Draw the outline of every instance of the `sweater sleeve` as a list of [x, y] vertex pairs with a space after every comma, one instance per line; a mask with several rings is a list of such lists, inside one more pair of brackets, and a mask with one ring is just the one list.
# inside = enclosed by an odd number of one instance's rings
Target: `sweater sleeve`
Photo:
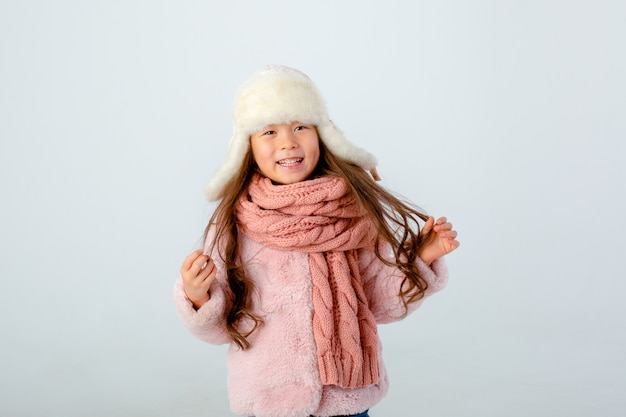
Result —
[[193, 306], [192, 302], [188, 299], [184, 291], [182, 281], [182, 277], [179, 277], [174, 286], [174, 301], [179, 317], [184, 325], [193, 336], [208, 343], [215, 344], [224, 344], [232, 341], [225, 325], [225, 300], [224, 293], [215, 282], [212, 284], [210, 292], [211, 298], [197, 310]]
[[[185, 293], [181, 275], [175, 282], [173, 294], [175, 307], [181, 320], [184, 325], [192, 335], [208, 343], [215, 344], [223, 344], [231, 342], [232, 340], [226, 328], [226, 296], [225, 292], [226, 278], [224, 266], [219, 257], [215, 249], [211, 256], [215, 264], [218, 273], [209, 290], [210, 295], [210, 299], [197, 310], [195, 309]], [[207, 254], [212, 246], [213, 233], [210, 232], [204, 244], [204, 252]]]
[[[360, 258], [361, 272], [365, 292], [371, 310], [377, 323], [381, 324], [397, 321], [416, 310], [422, 303], [425, 298], [444, 288], [448, 278], [448, 271], [444, 259], [440, 258], [436, 260], [428, 267], [418, 256], [416, 265], [422, 277], [426, 280], [428, 287], [422, 299], [409, 304], [407, 312], [398, 294], [405, 276], [398, 268], [384, 264], [372, 251], [363, 251]], [[393, 259], [390, 248], [386, 245], [381, 252], [388, 259]]]

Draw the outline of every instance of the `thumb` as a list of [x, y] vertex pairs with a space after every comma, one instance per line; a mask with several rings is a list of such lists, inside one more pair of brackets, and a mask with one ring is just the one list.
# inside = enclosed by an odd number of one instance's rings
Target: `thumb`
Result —
[[424, 236], [428, 234], [432, 229], [434, 225], [434, 217], [430, 216], [424, 225], [420, 233], [420, 235]]

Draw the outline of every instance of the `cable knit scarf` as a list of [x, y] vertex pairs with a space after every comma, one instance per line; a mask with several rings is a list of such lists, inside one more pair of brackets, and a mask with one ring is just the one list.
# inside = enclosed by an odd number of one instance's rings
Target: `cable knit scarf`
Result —
[[242, 198], [236, 211], [240, 230], [251, 238], [273, 248], [307, 252], [313, 291], [313, 332], [316, 345], [320, 375], [323, 384], [352, 388], [378, 383], [379, 375], [376, 323], [370, 310], [362, 286], [357, 257], [357, 248], [373, 248], [376, 232], [373, 222], [369, 220], [354, 198], [348, 195], [348, 185], [340, 178], [327, 177], [285, 185], [273, 185], [269, 179], [256, 175], [252, 180], [246, 197]]

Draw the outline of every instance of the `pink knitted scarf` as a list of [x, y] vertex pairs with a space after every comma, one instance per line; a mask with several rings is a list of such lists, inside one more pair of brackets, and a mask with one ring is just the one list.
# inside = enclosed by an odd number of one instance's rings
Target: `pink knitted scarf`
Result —
[[320, 375], [323, 384], [352, 388], [378, 383], [379, 374], [376, 324], [367, 302], [361, 282], [357, 254], [358, 248], [373, 248], [377, 228], [348, 193], [349, 189], [345, 181], [339, 178], [327, 177], [285, 185], [273, 185], [269, 179], [257, 175], [252, 179], [247, 196], [241, 199], [236, 212], [240, 230], [251, 238], [273, 248], [307, 252], [313, 291], [313, 332], [316, 345]]

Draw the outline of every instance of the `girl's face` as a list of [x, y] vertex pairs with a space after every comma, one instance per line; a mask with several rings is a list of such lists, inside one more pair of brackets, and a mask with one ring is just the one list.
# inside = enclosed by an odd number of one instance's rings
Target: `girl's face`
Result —
[[305, 180], [310, 177], [317, 165], [320, 156], [319, 139], [315, 126], [296, 122], [289, 124], [281, 124], [271, 125], [260, 131], [253, 134], [250, 139], [252, 152], [256, 163], [262, 174], [276, 183], [283, 184], [290, 184]]

